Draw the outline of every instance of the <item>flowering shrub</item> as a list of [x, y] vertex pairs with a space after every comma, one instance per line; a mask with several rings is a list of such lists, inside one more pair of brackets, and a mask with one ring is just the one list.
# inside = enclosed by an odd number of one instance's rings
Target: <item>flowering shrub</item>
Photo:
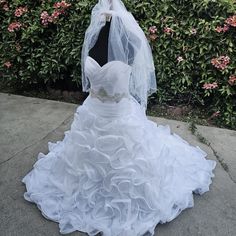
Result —
[[[136, 0], [130, 1], [124, 0], [125, 5], [133, 13], [149, 40], [153, 51], [157, 79], [158, 91], [150, 100], [152, 102], [203, 105], [209, 113], [209, 117], [213, 117], [217, 122], [222, 122], [230, 127], [236, 127], [236, 55], [235, 51], [236, 45], [236, 10], [235, 1], [231, 0], [154, 0], [150, 1]], [[77, 82], [80, 86], [80, 55], [85, 31], [89, 24], [91, 11], [97, 0], [38, 0], [34, 1], [26, 0], [14, 1], [0, 0], [0, 73], [4, 79], [22, 84], [53, 81], [64, 78]]]
[[236, 129], [236, 20], [236, 2], [232, 0], [219, 0], [215, 1], [205, 0], [161, 0], [145, 2], [138, 1], [131, 7], [132, 11], [139, 19], [139, 23], [146, 32], [152, 48], [155, 62], [158, 91], [151, 101], [172, 104], [183, 104], [202, 105], [208, 113], [209, 117], [214, 118], [216, 122], [225, 124]]
[[21, 84], [44, 83], [61, 79], [65, 79], [76, 81], [80, 86], [80, 59], [81, 47], [83, 42], [85, 30], [89, 23], [92, 6], [96, 3], [96, 0], [92, 1], [62, 0], [38, 0], [34, 1], [26, 0], [16, 1], [0, 0], [0, 21], [1, 25], [0, 36], [0, 75], [6, 80], [15, 84]]

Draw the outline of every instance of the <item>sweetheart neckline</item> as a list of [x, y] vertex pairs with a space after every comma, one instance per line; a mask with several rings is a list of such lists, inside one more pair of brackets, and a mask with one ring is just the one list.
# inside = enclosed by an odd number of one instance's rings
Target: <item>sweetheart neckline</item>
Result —
[[119, 62], [125, 64], [127, 66], [131, 67], [131, 66], [121, 61], [117, 60], [110, 61], [101, 66], [95, 59], [88, 55], [87, 57], [91, 59], [93, 60], [91, 61], [94, 61], [99, 67], [101, 69], [112, 63], [117, 62]]

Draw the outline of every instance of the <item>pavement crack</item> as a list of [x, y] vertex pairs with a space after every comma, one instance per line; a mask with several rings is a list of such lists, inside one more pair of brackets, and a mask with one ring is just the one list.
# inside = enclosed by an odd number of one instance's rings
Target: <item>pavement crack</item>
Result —
[[236, 182], [233, 178], [229, 172], [229, 168], [227, 163], [225, 163], [224, 159], [219, 156], [217, 152], [212, 146], [210, 143], [209, 146], [213, 152], [214, 155], [219, 162], [222, 167], [228, 175], [229, 177], [232, 181], [232, 182], [236, 184]]
[[229, 171], [229, 169], [228, 165], [224, 160], [224, 159], [219, 156], [217, 152], [212, 146], [210, 142], [199, 132], [197, 127], [195, 123], [192, 120], [189, 125], [189, 129], [193, 135], [197, 137], [200, 142], [210, 147], [214, 155], [220, 164], [221, 166], [228, 175], [232, 182], [236, 184], [236, 182], [232, 176], [231, 175]]
[[0, 166], [1, 166], [6, 163], [13, 159], [16, 156], [20, 153], [31, 147], [35, 145], [39, 142], [43, 140], [50, 134], [54, 132], [61, 126], [67, 122], [70, 118], [74, 116], [74, 114], [71, 115], [61, 122], [58, 126], [48, 133], [43, 137], [38, 140], [27, 146], [21, 150], [17, 152], [10, 157], [6, 160], [5, 160], [2, 162], [0, 162]]

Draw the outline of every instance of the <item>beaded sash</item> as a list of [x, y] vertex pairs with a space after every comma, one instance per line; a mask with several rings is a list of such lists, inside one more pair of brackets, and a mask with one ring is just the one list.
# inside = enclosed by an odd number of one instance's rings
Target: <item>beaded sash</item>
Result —
[[109, 95], [106, 90], [102, 87], [97, 91], [96, 91], [92, 89], [90, 89], [90, 96], [93, 97], [98, 98], [100, 101], [105, 102], [114, 102], [118, 103], [123, 98], [128, 98], [129, 96], [129, 94], [127, 93], [116, 93], [113, 95]]

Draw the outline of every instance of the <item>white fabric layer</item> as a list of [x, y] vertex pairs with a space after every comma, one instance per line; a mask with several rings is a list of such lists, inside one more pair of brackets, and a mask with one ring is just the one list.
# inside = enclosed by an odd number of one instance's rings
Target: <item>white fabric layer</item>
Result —
[[[45, 218], [58, 222], [62, 234], [70, 233], [77, 230], [87, 232], [89, 236], [93, 236], [100, 232], [105, 236], [129, 236], [154, 235], [154, 230], [157, 224], [170, 221], [180, 214], [182, 210], [193, 206], [193, 193], [202, 194], [208, 190], [211, 183], [216, 162], [204, 158], [208, 155], [197, 146], [193, 146], [176, 134], [172, 133], [169, 126], [158, 125], [147, 118], [140, 105], [132, 96], [124, 97], [118, 102], [104, 102], [89, 95], [83, 104], [77, 108], [70, 130], [66, 130], [64, 139], [55, 143], [49, 142], [48, 146], [49, 150], [48, 154], [39, 153], [38, 159], [33, 168], [21, 181], [26, 184], [25, 200], [36, 203]], [[110, 95], [119, 92], [127, 91], [129, 85], [124, 77], [129, 76], [130, 71], [128, 66], [118, 61], [106, 63], [102, 68], [91, 58], [86, 61], [87, 74], [90, 80], [91, 86], [97, 89], [104, 87]], [[116, 84], [117, 88], [110, 88], [105, 81], [109, 84]]]

